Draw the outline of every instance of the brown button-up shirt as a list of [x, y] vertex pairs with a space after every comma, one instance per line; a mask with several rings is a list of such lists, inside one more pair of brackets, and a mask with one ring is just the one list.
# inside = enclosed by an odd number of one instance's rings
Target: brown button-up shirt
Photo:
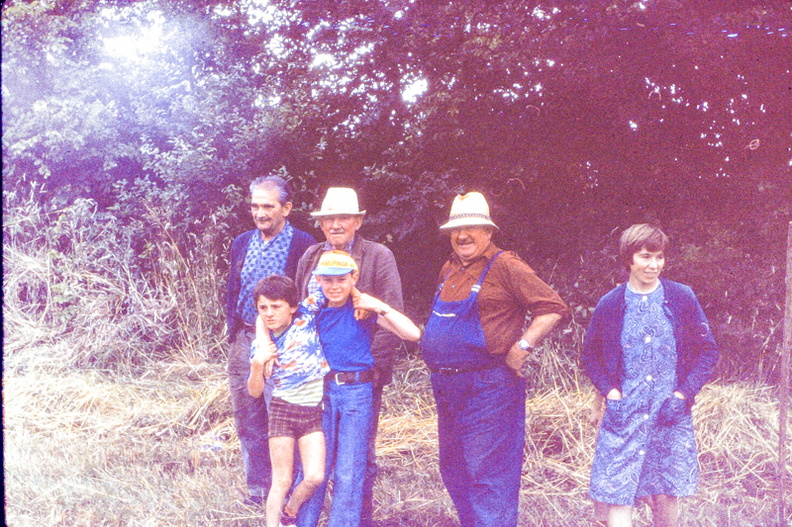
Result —
[[[491, 267], [482, 285], [478, 298], [478, 305], [485, 339], [489, 352], [496, 355], [505, 354], [521, 337], [526, 325], [526, 315], [529, 314], [533, 317], [553, 313], [568, 317], [569, 310], [558, 294], [539, 278], [530, 266], [519, 258], [515, 253], [510, 251], [501, 253]], [[441, 270], [440, 281], [444, 283], [440, 296], [441, 301], [458, 301], [467, 298], [490, 259], [501, 250], [491, 242], [486, 251], [476, 260], [467, 267], [463, 266], [461, 261], [455, 253]]]

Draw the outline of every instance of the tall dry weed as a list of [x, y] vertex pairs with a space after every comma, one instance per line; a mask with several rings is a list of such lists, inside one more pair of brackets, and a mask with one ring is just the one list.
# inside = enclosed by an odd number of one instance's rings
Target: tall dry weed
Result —
[[[34, 193], [25, 198], [5, 196], [3, 235], [4, 353], [7, 367], [22, 367], [31, 361], [52, 367], [87, 366], [137, 367], [150, 359], [160, 359], [174, 355], [191, 362], [199, 362], [208, 357], [219, 357], [223, 331], [220, 297], [222, 278], [216, 250], [209, 231], [203, 238], [174, 231], [169, 225], [155, 222], [156, 210], [147, 219], [151, 225], [145, 232], [148, 250], [142, 253], [134, 247], [141, 235], [136, 225], [125, 225], [112, 213], [99, 211], [95, 201], [80, 199], [67, 206], [50, 210]], [[30, 348], [48, 351], [34, 355], [21, 352]]]

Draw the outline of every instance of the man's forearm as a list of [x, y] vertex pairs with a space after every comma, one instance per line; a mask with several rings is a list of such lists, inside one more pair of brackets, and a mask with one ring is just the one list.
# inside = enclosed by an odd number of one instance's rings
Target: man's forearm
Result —
[[562, 315], [554, 313], [549, 313], [547, 314], [538, 316], [533, 318], [532, 322], [523, 334], [522, 338], [526, 340], [532, 347], [536, 347], [547, 335], [562, 319]]

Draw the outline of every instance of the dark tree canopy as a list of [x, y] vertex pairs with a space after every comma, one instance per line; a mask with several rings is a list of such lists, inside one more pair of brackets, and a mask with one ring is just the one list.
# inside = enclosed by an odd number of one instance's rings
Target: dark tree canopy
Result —
[[[517, 250], [574, 305], [587, 308], [620, 277], [613, 264], [613, 243], [619, 231], [634, 222], [657, 221], [675, 243], [668, 275], [694, 285], [722, 336], [736, 349], [757, 348], [773, 353], [771, 337], [781, 318], [783, 245], [792, 197], [792, 13], [785, 2], [613, 0], [607, 2], [431, 0], [262, 1], [117, 1], [15, 0], [3, 4], [2, 83], [4, 204], [34, 192], [45, 206], [58, 206], [89, 196], [124, 222], [139, 221], [144, 208], [157, 204], [185, 231], [200, 233], [204, 220], [220, 208], [238, 211], [232, 234], [248, 227], [239, 193], [256, 174], [282, 168], [298, 183], [297, 209], [311, 209], [328, 186], [356, 186], [369, 213], [364, 234], [392, 245], [405, 277], [406, 292], [418, 314], [424, 311], [448, 244], [437, 232], [455, 192], [481, 190], [489, 197], [503, 247]], [[295, 217], [300, 226], [311, 228], [305, 216]]]

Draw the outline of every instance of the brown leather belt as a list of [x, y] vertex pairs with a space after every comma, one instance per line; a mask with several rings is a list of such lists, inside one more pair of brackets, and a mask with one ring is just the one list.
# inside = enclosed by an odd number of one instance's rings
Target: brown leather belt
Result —
[[326, 375], [325, 380], [332, 381], [339, 385], [348, 384], [370, 383], [374, 381], [375, 377], [375, 369], [368, 369], [370, 370], [358, 371], [352, 371], [348, 372], [332, 370]]

